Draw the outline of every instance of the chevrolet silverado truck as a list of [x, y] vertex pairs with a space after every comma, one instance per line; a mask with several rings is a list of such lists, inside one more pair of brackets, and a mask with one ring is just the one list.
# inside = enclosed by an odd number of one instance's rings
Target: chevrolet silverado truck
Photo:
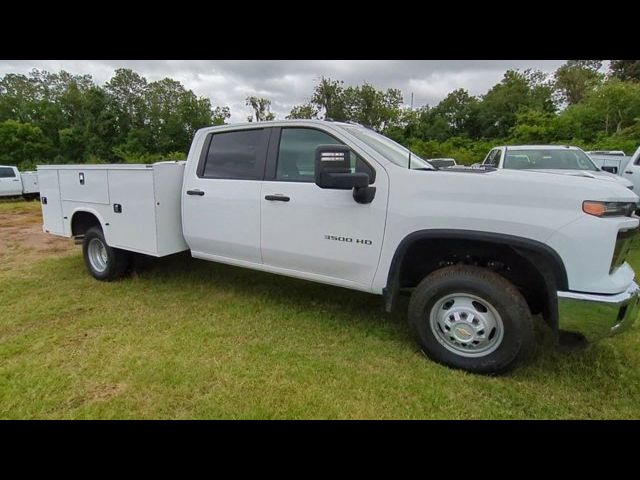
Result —
[[[387, 312], [398, 307], [399, 294], [410, 294], [407, 318], [421, 348], [433, 360], [452, 367], [485, 374], [504, 373], [524, 361], [534, 345], [534, 318], [542, 318], [556, 334], [563, 330], [578, 331], [589, 341], [622, 331], [633, 323], [638, 313], [638, 286], [626, 257], [639, 222], [633, 212], [639, 197], [619, 184], [580, 177], [504, 169], [436, 168], [385, 136], [356, 124], [317, 120], [292, 120], [216, 126], [196, 132], [186, 161], [159, 162], [152, 165], [39, 165], [44, 232], [74, 238], [81, 244], [87, 270], [98, 280], [113, 280], [125, 274], [133, 252], [158, 257], [188, 250], [193, 257], [382, 295]], [[579, 304], [566, 314], [565, 310], [570, 304]]]
[[28, 172], [19, 172], [18, 168], [14, 166], [4, 166], [0, 165], [0, 197], [10, 197], [21, 196], [27, 200], [31, 200], [37, 198], [39, 193], [38, 179], [37, 172], [30, 171]]

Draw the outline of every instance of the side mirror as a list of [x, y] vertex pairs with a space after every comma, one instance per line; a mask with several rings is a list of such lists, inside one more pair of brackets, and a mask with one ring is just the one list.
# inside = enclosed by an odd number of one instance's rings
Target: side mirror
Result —
[[375, 195], [375, 187], [369, 187], [369, 174], [361, 172], [351, 172], [350, 151], [349, 147], [342, 145], [331, 144], [333, 145], [321, 145], [316, 148], [315, 163], [315, 184], [321, 188], [328, 189], [354, 190], [353, 195], [357, 203], [370, 203], [373, 199]]

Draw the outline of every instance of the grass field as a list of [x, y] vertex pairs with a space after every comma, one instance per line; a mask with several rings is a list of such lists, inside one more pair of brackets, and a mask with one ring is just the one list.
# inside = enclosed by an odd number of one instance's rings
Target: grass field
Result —
[[[640, 330], [636, 325], [628, 334], [603, 341], [581, 351], [565, 352], [553, 348], [546, 328], [538, 329], [539, 348], [529, 364], [506, 377], [489, 378], [448, 369], [424, 359], [411, 338], [402, 313], [390, 317], [383, 312], [381, 297], [197, 260], [184, 255], [154, 262], [115, 283], [99, 283], [86, 274], [80, 250], [72, 241], [42, 235], [38, 202], [0, 202], [0, 418], [395, 418], [477, 419], [482, 418], [640, 418]], [[636, 269], [640, 268], [640, 251], [635, 250], [630, 258]]]

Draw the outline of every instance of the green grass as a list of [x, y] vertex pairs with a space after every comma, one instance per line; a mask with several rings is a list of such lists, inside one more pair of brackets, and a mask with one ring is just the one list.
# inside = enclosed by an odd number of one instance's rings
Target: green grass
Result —
[[[531, 362], [508, 376], [491, 378], [448, 369], [424, 358], [411, 338], [402, 314], [387, 317], [377, 296], [196, 260], [183, 255], [154, 262], [129, 278], [113, 283], [99, 283], [87, 275], [78, 248], [73, 252], [0, 270], [0, 418], [429, 418], [450, 419], [501, 418], [640, 418], [640, 333], [637, 326], [624, 335], [569, 353], [552, 348], [547, 330], [538, 329], [539, 348]], [[0, 204], [0, 212], [39, 207], [16, 202]], [[632, 264], [640, 268], [640, 250], [633, 251]]]

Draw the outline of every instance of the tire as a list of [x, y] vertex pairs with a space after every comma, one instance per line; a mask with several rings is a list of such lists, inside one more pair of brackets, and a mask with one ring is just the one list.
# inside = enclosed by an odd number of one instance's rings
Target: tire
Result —
[[102, 230], [98, 227], [90, 227], [86, 233], [83, 242], [83, 255], [86, 267], [91, 275], [98, 280], [103, 281], [111, 281], [121, 277], [126, 271], [130, 263], [130, 257], [128, 252], [108, 246], [104, 237]]
[[412, 294], [409, 305], [409, 322], [419, 344], [426, 355], [433, 360], [446, 366], [482, 374], [502, 374], [513, 369], [530, 355], [534, 342], [534, 324], [529, 308], [524, 298], [514, 285], [493, 271], [474, 266], [456, 265], [435, 271], [422, 280]]

